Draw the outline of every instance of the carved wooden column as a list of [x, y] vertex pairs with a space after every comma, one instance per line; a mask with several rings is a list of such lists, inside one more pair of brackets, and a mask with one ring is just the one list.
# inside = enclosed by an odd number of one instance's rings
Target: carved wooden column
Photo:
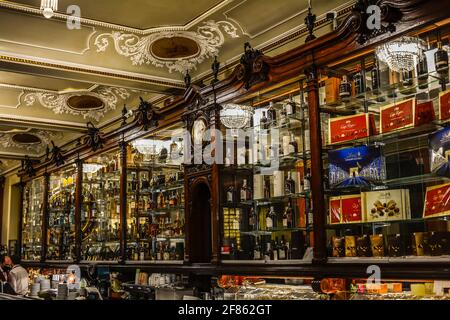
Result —
[[120, 154], [120, 181], [119, 185], [120, 189], [120, 226], [120, 262], [123, 263], [125, 262], [127, 253], [127, 147], [127, 143], [123, 141], [119, 142]]
[[43, 201], [42, 206], [42, 223], [41, 246], [41, 262], [45, 262], [47, 254], [48, 236], [49, 209], [48, 200], [49, 202], [50, 173], [45, 172], [43, 177], [44, 177]]
[[326, 211], [324, 198], [323, 175], [322, 148], [319, 97], [319, 87], [316, 68], [314, 67], [305, 71], [307, 78], [307, 87], [308, 99], [311, 155], [311, 181], [313, 218], [314, 230], [314, 255], [313, 262], [320, 263], [326, 262], [326, 233], [325, 229], [326, 219]]
[[81, 211], [83, 198], [82, 195], [83, 171], [83, 161], [78, 159], [76, 162], [76, 175], [75, 198], [75, 259], [78, 263], [81, 259], [82, 232], [81, 223]]

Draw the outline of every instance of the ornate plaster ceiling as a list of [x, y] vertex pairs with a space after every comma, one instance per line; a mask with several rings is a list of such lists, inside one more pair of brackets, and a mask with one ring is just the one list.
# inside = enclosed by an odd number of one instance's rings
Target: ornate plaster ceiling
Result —
[[[217, 54], [222, 66], [222, 77], [229, 73], [242, 54], [244, 42], [248, 42], [268, 55], [274, 55], [304, 43], [305, 30], [304, 23], [308, 0], [198, 0], [190, 1], [168, 0], [96, 0], [59, 0], [59, 11], [50, 19], [44, 18], [40, 9], [40, 0], [15, 0], [11, 1], [0, 1], [0, 128], [10, 130], [31, 130], [24, 133], [36, 135], [41, 141], [40, 145], [45, 145], [53, 134], [60, 134], [57, 140], [60, 145], [85, 133], [87, 121], [92, 121], [100, 127], [120, 117], [123, 105], [133, 108], [138, 106], [139, 96], [162, 107], [165, 97], [182, 94], [184, 87], [184, 73], [188, 68], [194, 82], [209, 76], [212, 59]], [[5, 164], [17, 164], [14, 159], [30, 154], [43, 153], [38, 143], [18, 144], [23, 135], [15, 139], [13, 134], [3, 132], [0, 141], [0, 160]], [[313, 10], [317, 16], [318, 26], [315, 33], [319, 35], [332, 31], [331, 21], [326, 22], [325, 15], [328, 11], [337, 10], [341, 19], [349, 10], [355, 1], [337, 0], [312, 0]], [[81, 10], [80, 29], [71, 29], [66, 25], [69, 17], [66, 10], [70, 5], [77, 5]]]

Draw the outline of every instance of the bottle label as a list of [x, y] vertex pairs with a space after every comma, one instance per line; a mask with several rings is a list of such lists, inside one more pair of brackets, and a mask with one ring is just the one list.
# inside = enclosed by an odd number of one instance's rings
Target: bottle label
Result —
[[279, 259], [286, 259], [285, 251], [282, 249], [279, 251]]
[[266, 227], [269, 228], [273, 228], [273, 222], [272, 218], [268, 217], [266, 219]]
[[288, 227], [288, 219], [287, 218], [283, 218], [283, 227], [286, 228]]

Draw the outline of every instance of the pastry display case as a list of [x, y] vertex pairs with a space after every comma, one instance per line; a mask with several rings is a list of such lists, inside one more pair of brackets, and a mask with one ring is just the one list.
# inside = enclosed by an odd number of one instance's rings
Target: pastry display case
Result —
[[44, 191], [44, 177], [26, 183], [23, 192], [23, 205], [22, 228], [22, 259], [36, 261], [41, 259], [41, 249], [42, 225], [43, 213]]
[[421, 49], [416, 65], [411, 66], [411, 71], [397, 72], [381, 59], [377, 52], [324, 69], [321, 74], [322, 85], [319, 91], [323, 137], [322, 157], [328, 179], [324, 179], [325, 199], [328, 208], [327, 237], [329, 260], [348, 259], [356, 262], [374, 258], [394, 262], [406, 259], [442, 260], [450, 257], [450, 229], [448, 203], [449, 183], [447, 148], [448, 124], [442, 111], [448, 107], [448, 60], [446, 66], [440, 63], [441, 37], [435, 31], [417, 36]]
[[46, 258], [49, 260], [71, 260], [75, 259], [75, 193], [76, 168], [73, 166], [68, 166], [51, 174], [50, 173], [48, 200], [48, 219], [47, 250]]

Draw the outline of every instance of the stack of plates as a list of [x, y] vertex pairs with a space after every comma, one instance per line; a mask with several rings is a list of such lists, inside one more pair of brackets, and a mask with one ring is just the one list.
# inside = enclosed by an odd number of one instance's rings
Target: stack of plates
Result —
[[38, 296], [39, 291], [40, 292], [41, 285], [38, 281], [38, 283], [35, 283], [31, 284], [31, 289], [30, 296], [34, 297]]
[[66, 300], [68, 296], [68, 288], [67, 284], [61, 283], [63, 284], [58, 284], [57, 295], [57, 300]]
[[40, 284], [40, 289], [41, 291], [45, 291], [50, 290], [51, 286], [50, 285], [50, 280], [48, 279], [41, 279]]

